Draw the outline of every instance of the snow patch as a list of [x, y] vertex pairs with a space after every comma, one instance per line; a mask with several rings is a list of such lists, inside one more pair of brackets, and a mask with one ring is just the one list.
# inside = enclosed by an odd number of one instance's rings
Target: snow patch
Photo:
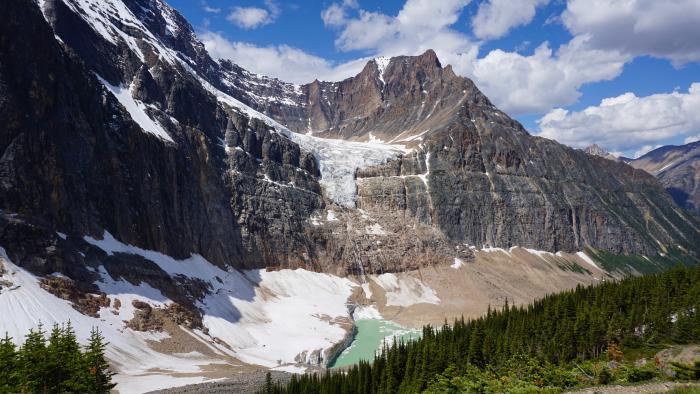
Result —
[[366, 226], [365, 229], [366, 234], [383, 236], [387, 235], [386, 231], [384, 231], [384, 230], [380, 224], [376, 223], [369, 226]]
[[539, 257], [543, 259], [546, 257], [550, 257], [555, 255], [554, 253], [532, 249], [525, 248], [526, 251]]
[[480, 249], [480, 251], [488, 253], [500, 252], [510, 255], [510, 253], [509, 251], [502, 248], [487, 246], [489, 247], [484, 247]]
[[283, 366], [276, 367], [271, 370], [277, 371], [281, 371], [296, 374], [302, 374], [306, 372], [307, 368], [294, 365], [285, 365]]
[[451, 268], [456, 269], [458, 269], [465, 265], [464, 261], [459, 258], [456, 258], [455, 256], [453, 264], [452, 263]]
[[406, 275], [398, 276], [392, 273], [386, 273], [372, 278], [374, 281], [386, 291], [386, 306], [398, 306], [407, 307], [415, 304], [424, 303], [439, 304], [440, 300], [434, 290], [427, 286], [418, 279]]
[[379, 320], [383, 319], [376, 306], [372, 305], [370, 306], [359, 306], [354, 310], [353, 315], [353, 320]]
[[334, 211], [328, 209], [326, 217], [326, 221], [338, 221], [338, 219]]
[[382, 85], [385, 85], [385, 81], [383, 77], [383, 75], [386, 69], [390, 62], [391, 58], [389, 57], [378, 57], [374, 59], [376, 66], [377, 64], [379, 78], [382, 83]]
[[583, 260], [583, 261], [597, 269], [602, 271], [602, 269], [587, 255], [582, 251], [578, 252], [577, 251], [576, 255]]
[[204, 314], [203, 322], [212, 336], [219, 338], [231, 346], [242, 361], [270, 367], [297, 363], [296, 356], [303, 352], [309, 353], [315, 350], [327, 350], [343, 340], [346, 331], [333, 321], [339, 318], [349, 317], [346, 303], [355, 285], [347, 279], [298, 269], [267, 272], [263, 270], [247, 271], [243, 277], [231, 274], [214, 294], [208, 295], [202, 303]]
[[369, 283], [366, 282], [366, 283], [361, 284], [361, 287], [364, 293], [366, 298], [369, 299], [372, 297], [372, 292]]
[[130, 88], [112, 85], [101, 77], [99, 75], [98, 78], [101, 82], [117, 99], [127, 111], [131, 117], [133, 121], [137, 123], [144, 132], [150, 133], [155, 135], [162, 139], [170, 142], [174, 142], [173, 140], [161, 125], [147, 114], [146, 110], [147, 106], [142, 102], [135, 100], [132, 95]]

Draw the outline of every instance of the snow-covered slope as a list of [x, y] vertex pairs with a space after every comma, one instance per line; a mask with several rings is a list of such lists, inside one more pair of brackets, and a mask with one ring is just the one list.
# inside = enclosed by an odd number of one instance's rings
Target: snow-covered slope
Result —
[[[107, 350], [107, 356], [119, 373], [116, 380], [119, 384], [119, 389], [125, 392], [136, 392], [141, 390], [194, 383], [204, 381], [202, 377], [179, 378], [172, 376], [164, 377], [172, 372], [185, 373], [199, 373], [204, 365], [217, 362], [217, 360], [199, 357], [195, 355], [171, 355], [154, 351], [149, 345], [149, 341], [158, 341], [168, 337], [166, 333], [138, 332], [124, 327], [123, 319], [133, 317], [133, 309], [130, 304], [131, 300], [137, 299], [157, 306], [166, 301], [158, 291], [145, 284], [134, 286], [126, 282], [113, 280], [107, 276], [99, 286], [112, 297], [122, 299], [124, 307], [121, 313], [113, 314], [111, 310], [100, 310], [100, 318], [93, 318], [82, 314], [73, 308], [69, 302], [58, 298], [39, 287], [39, 279], [25, 270], [13, 264], [8, 258], [4, 249], [0, 248], [0, 263], [5, 271], [0, 280], [7, 281], [8, 285], [0, 286], [0, 331], [11, 336], [16, 343], [22, 343], [25, 335], [31, 329], [36, 329], [41, 323], [46, 331], [54, 324], [63, 324], [70, 321], [80, 342], [86, 342], [93, 327], [97, 327], [109, 343]], [[141, 386], [136, 377], [144, 375], [153, 375], [152, 370], [160, 370], [163, 379], [157, 380], [158, 376], [148, 378], [146, 386]]]
[[[209, 335], [220, 339], [233, 349], [235, 356], [245, 362], [269, 367], [316, 361], [297, 357], [305, 352], [308, 356], [315, 351], [324, 352], [343, 339], [347, 332], [337, 324], [337, 319], [349, 319], [349, 313], [345, 304], [356, 285], [350, 280], [304, 270], [285, 270], [270, 272], [263, 270], [238, 271], [222, 269], [213, 265], [197, 254], [186, 260], [176, 260], [159, 252], [143, 250], [117, 241], [108, 232], [101, 241], [86, 236], [85, 240], [111, 254], [117, 252], [140, 255], [152, 261], [173, 277], [180, 275], [205, 281], [209, 288], [209, 294], [197, 305], [203, 311], [203, 322], [209, 331]], [[103, 291], [110, 288], [101, 286]], [[296, 338], [290, 343], [289, 338]], [[163, 300], [166, 304], [171, 300]]]

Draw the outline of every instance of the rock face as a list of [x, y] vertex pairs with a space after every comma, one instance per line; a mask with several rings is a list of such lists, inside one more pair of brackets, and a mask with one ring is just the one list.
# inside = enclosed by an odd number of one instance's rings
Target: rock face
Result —
[[615, 156], [596, 144], [593, 144], [583, 149], [584, 152], [588, 154], [602, 157], [611, 160], [619, 160], [627, 163], [624, 157], [619, 158]]
[[700, 217], [700, 140], [686, 145], [676, 146], [666, 146], [653, 150], [642, 156], [631, 161], [630, 165], [636, 168], [642, 169], [657, 177], [678, 205]]
[[[182, 258], [198, 252], [214, 263], [246, 267], [262, 266], [282, 256], [282, 263], [296, 258], [294, 252], [303, 250], [303, 245], [297, 244], [303, 219], [322, 204], [314, 160], [289, 141], [279, 136], [263, 123], [221, 106], [186, 68], [187, 62], [167, 63], [153, 53], [152, 41], [141, 41], [143, 60], [122, 42], [112, 44], [75, 13], [78, 2], [46, 1], [44, 11], [65, 44], [62, 48], [34, 3], [23, 1], [9, 1], [3, 7], [2, 73], [0, 118], [3, 122], [0, 203], [3, 210], [30, 215], [47, 221], [49, 225], [64, 232], [101, 237], [104, 230], [129, 243]], [[114, 86], [127, 86], [134, 97], [144, 102], [149, 115], [167, 130], [169, 141], [143, 132], [126, 108], [103, 86], [93, 72]], [[192, 35], [191, 30], [174, 37], [163, 35], [196, 59], [203, 47], [179, 42], [179, 37]], [[270, 191], [268, 179], [295, 183], [297, 188], [281, 191]], [[133, 2], [130, 9], [146, 12], [139, 2]], [[11, 37], [22, 37], [26, 42], [21, 46]], [[283, 198], [286, 204], [268, 204]], [[251, 218], [250, 209], [260, 213]], [[153, 8], [159, 4], [146, 2]]]
[[[0, 14], [0, 204], [0, 242], [12, 260], [43, 275], [59, 270], [90, 284], [91, 272], [80, 266], [106, 264], [106, 256], [85, 254], [74, 243], [86, 234], [99, 239], [106, 230], [120, 241], [183, 259], [196, 252], [215, 264], [240, 268], [273, 266], [306, 268], [344, 274], [403, 270], [472, 256], [469, 246], [521, 246], [550, 251], [578, 251], [588, 246], [614, 252], [651, 255], [664, 248], [680, 246], [686, 253], [698, 255], [699, 223], [680, 212], [656, 180], [647, 173], [530, 135], [518, 123], [494, 107], [470, 80], [455, 75], [449, 66], [443, 68], [434, 53], [370, 61], [358, 76], [339, 82], [315, 82], [300, 86], [249, 73], [233, 63], [211, 59], [185, 19], [161, 0], [44, 0], [38, 5], [25, 0], [6, 0]], [[381, 140], [404, 146], [405, 153], [378, 166], [341, 169], [356, 176], [356, 206], [337, 205], [322, 188], [326, 157], [306, 150], [289, 130], [346, 140]], [[186, 305], [198, 291], [195, 286], [177, 302]], [[147, 269], [149, 264], [121, 259], [125, 263]], [[111, 268], [126, 276], [124, 266], [112, 264]], [[55, 231], [69, 234], [67, 244]], [[174, 284], [159, 283], [163, 292]]]

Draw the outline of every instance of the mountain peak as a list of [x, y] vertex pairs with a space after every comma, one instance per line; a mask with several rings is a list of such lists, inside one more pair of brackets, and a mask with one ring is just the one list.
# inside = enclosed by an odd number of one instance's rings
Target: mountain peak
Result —
[[589, 154], [594, 155], [601, 156], [605, 157], [610, 153], [604, 149], [597, 144], [593, 143], [595, 144], [590, 145], [583, 149], [583, 151]]
[[603, 148], [597, 144], [593, 144], [588, 146], [582, 149], [584, 152], [590, 155], [602, 157], [611, 160], [618, 160], [617, 156], [614, 155]]
[[430, 48], [416, 58], [421, 61], [423, 63], [428, 64], [432, 63], [439, 68], [442, 68], [442, 66], [435, 51], [431, 49]]

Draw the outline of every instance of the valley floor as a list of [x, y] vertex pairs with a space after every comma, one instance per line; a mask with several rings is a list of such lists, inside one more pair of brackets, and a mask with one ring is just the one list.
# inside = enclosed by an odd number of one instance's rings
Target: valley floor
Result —
[[527, 303], [546, 294], [613, 278], [583, 254], [553, 254], [520, 248], [475, 250], [475, 260], [467, 262], [456, 259], [453, 264], [434, 266], [403, 273], [388, 273], [357, 278], [345, 278], [302, 270], [280, 270], [224, 271], [196, 255], [180, 262], [162, 254], [122, 244], [106, 233], [103, 240], [85, 239], [109, 253], [128, 253], [140, 255], [153, 261], [172, 276], [182, 275], [204, 281], [212, 289], [200, 302], [205, 329], [189, 329], [166, 321], [161, 331], [135, 331], [125, 325], [136, 313], [133, 301], [142, 301], [157, 309], [172, 302], [159, 291], [145, 283], [134, 285], [122, 279], [115, 280], [101, 266], [99, 288], [112, 300], [120, 299], [121, 309], [112, 304], [99, 310], [99, 318], [88, 317], [72, 308], [69, 301], [57, 298], [40, 287], [39, 279], [12, 263], [3, 253], [0, 260], [6, 270], [1, 279], [10, 283], [0, 287], [0, 314], [11, 317], [0, 324], [0, 331], [7, 331], [19, 343], [27, 331], [41, 322], [45, 327], [71, 320], [81, 341], [93, 326], [98, 327], [110, 343], [107, 355], [118, 372], [115, 378], [118, 390], [123, 393], [136, 393], [239, 376], [253, 376], [266, 369], [296, 373], [320, 369], [351, 340], [353, 318], [382, 318], [410, 328], [419, 328], [426, 324], [438, 325], [455, 318], [481, 316], [490, 308], [500, 308], [506, 301], [512, 305]]

